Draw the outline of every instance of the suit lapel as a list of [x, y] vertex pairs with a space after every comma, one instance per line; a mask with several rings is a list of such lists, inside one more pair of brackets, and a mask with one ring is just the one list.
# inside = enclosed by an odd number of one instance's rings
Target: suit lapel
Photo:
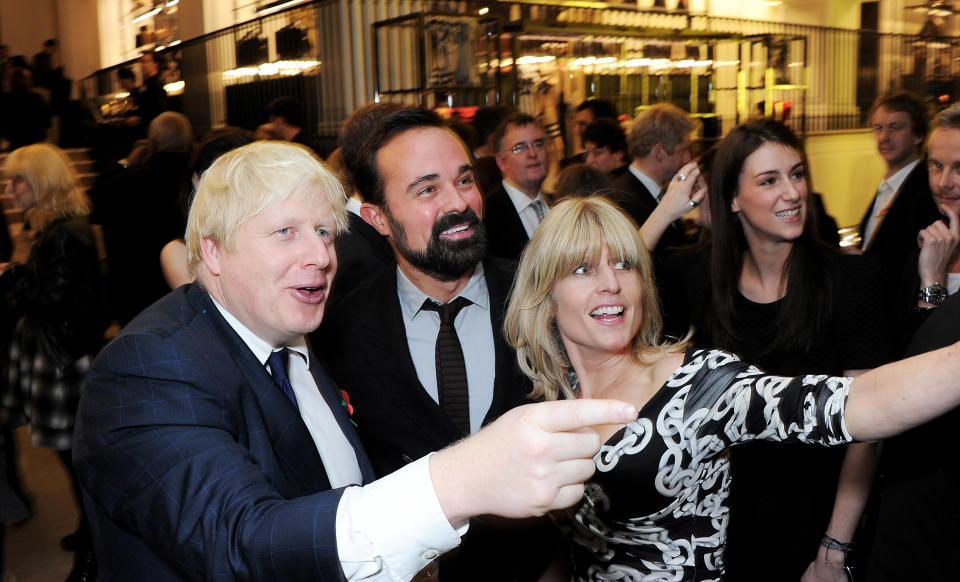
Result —
[[510, 251], [508, 255], [515, 259], [520, 253], [529, 239], [522, 221], [509, 195], [502, 184], [490, 194], [486, 201], [485, 216], [489, 214], [488, 222], [492, 224], [497, 232], [489, 232], [488, 235], [499, 241], [503, 251], [509, 246]]
[[658, 204], [657, 200], [641, 180], [639, 179], [630, 172], [630, 176], [635, 186], [635, 193], [639, 203], [649, 214], [653, 212]]
[[407, 416], [411, 422], [433, 438], [439, 448], [458, 438], [459, 431], [440, 409], [439, 405], [429, 396], [419, 381], [414, 364], [410, 355], [397, 290], [396, 269], [389, 269], [380, 275], [376, 285], [372, 287], [378, 295], [373, 297], [370, 308], [361, 315], [353, 329], [360, 345], [365, 346], [364, 352], [372, 373], [383, 388], [382, 392], [391, 399], [398, 412]]
[[507, 263], [488, 259], [484, 261], [484, 272], [488, 290], [491, 322], [494, 334], [495, 362], [495, 375], [491, 405], [483, 421], [484, 425], [494, 420], [508, 410], [522, 403], [531, 387], [517, 368], [515, 352], [507, 343], [502, 331], [507, 301], [515, 272], [515, 263], [509, 263], [510, 268], [506, 268]]
[[311, 352], [310, 369], [320, 392], [337, 421], [340, 428], [354, 449], [363, 478], [364, 484], [372, 482], [375, 478], [372, 466], [360, 442], [359, 438], [350, 421], [347, 411], [341, 404], [341, 398], [329, 376], [316, 357]]
[[[191, 292], [191, 300], [199, 311], [206, 312], [211, 324], [247, 382], [263, 419], [266, 432], [282, 474], [283, 483], [277, 483], [278, 490], [292, 497], [331, 489], [320, 455], [313, 444], [313, 440], [298, 411], [277, 386], [264, 366], [257, 359], [239, 336], [223, 318], [205, 290], [197, 286]], [[282, 477], [278, 475], [271, 478], [277, 481]]]

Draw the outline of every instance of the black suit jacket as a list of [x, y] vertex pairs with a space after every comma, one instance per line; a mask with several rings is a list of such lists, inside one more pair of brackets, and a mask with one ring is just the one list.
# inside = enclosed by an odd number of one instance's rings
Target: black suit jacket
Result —
[[[341, 301], [336, 312], [329, 313], [312, 339], [329, 361], [332, 378], [350, 395], [358, 432], [377, 475], [385, 475], [433, 451], [446, 447], [461, 438], [459, 432], [421, 385], [409, 351], [397, 288], [396, 268], [386, 270], [366, 281]], [[541, 520], [512, 521], [487, 518], [471, 520], [471, 527], [458, 549], [440, 559], [440, 579], [457, 581], [534, 580], [541, 573], [549, 557], [554, 539], [552, 526]], [[525, 402], [531, 385], [517, 367], [515, 353], [507, 344], [501, 333], [506, 303], [515, 268], [515, 263], [494, 259], [484, 260], [484, 272], [490, 299], [490, 312], [494, 335], [496, 366], [493, 400], [483, 423], [491, 422], [508, 410]]]
[[[615, 201], [631, 216], [638, 226], [642, 226], [656, 208], [657, 201], [643, 183], [632, 173], [632, 172], [628, 171], [614, 182], [616, 191]], [[656, 248], [661, 249], [680, 247], [690, 243], [679, 224], [675, 221], [664, 232]]]
[[[397, 268], [390, 268], [369, 279], [341, 299], [338, 310], [328, 312], [320, 328], [311, 338], [328, 362], [331, 375], [335, 382], [349, 393], [355, 412], [353, 418], [377, 475], [385, 475], [430, 452], [441, 449], [461, 438], [458, 430], [420, 384], [409, 349], [397, 291]], [[486, 260], [484, 264], [484, 273], [489, 292], [491, 322], [494, 333], [496, 368], [493, 399], [484, 423], [490, 421], [523, 402], [532, 385], [517, 367], [515, 353], [507, 344], [501, 331], [506, 303], [513, 277], [515, 264], [500, 260]]]
[[[960, 554], [955, 550], [960, 543], [960, 533], [956, 526], [960, 518], [960, 506], [955, 501], [960, 480], [960, 466], [955, 455], [941, 444], [952, 442], [960, 419], [960, 409], [954, 409], [944, 415], [885, 441], [879, 468], [877, 517], [873, 550], [870, 554], [866, 580], [881, 582], [908, 580], [952, 580], [960, 569]], [[947, 346], [960, 340], [960, 294], [955, 294], [934, 310], [920, 328], [906, 352], [907, 357]]]
[[[137, 317], [101, 353], [91, 367], [79, 407], [74, 443], [74, 464], [83, 489], [102, 581], [143, 580], [169, 581], [227, 579], [272, 580], [343, 580], [335, 533], [336, 513], [342, 489], [331, 490], [322, 460], [297, 409], [277, 387], [264, 366], [220, 314], [205, 290], [193, 283], [176, 289]], [[365, 483], [372, 481], [373, 471], [326, 375], [310, 354], [316, 383], [357, 455]]]
[[516, 261], [520, 256], [529, 239], [525, 229], [513, 203], [501, 182], [498, 186], [486, 195], [484, 205], [483, 220], [487, 230], [488, 240], [488, 255]]
[[476, 158], [474, 166], [474, 173], [482, 191], [485, 195], [500, 186], [502, 181], [502, 174], [497, 164], [495, 155], [489, 155]]
[[159, 264], [159, 255], [163, 246], [175, 238], [183, 238], [179, 201], [181, 182], [189, 162], [189, 154], [159, 151], [155, 153], [143, 166], [122, 169], [99, 181], [89, 194], [94, 207], [90, 222], [102, 225], [109, 274], [108, 279], [109, 304], [112, 314], [121, 324], [125, 324], [145, 308], [170, 291]]
[[[905, 263], [917, 246], [917, 234], [941, 216], [933, 200], [929, 185], [929, 181], [926, 158], [923, 158], [909, 174], [896, 195], [888, 211], [877, 229], [873, 241], [864, 253], [879, 260], [886, 270], [884, 284], [889, 301], [895, 290]], [[862, 234], [876, 199], [875, 195], [865, 213], [860, 225]]]
[[394, 255], [385, 238], [359, 216], [352, 212], [348, 212], [350, 231], [337, 237], [335, 244], [338, 265], [330, 298], [331, 306], [336, 303], [366, 279], [379, 273], [385, 268], [395, 266]]

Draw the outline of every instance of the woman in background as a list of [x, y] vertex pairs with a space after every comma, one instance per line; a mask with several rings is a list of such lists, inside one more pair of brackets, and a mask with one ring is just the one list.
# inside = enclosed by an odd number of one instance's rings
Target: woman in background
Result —
[[101, 347], [107, 320], [102, 288], [101, 267], [96, 239], [87, 219], [90, 207], [87, 197], [78, 187], [66, 155], [53, 145], [43, 143], [22, 147], [8, 155], [4, 170], [10, 181], [7, 189], [24, 212], [24, 220], [34, 232], [34, 242], [26, 264], [7, 266], [2, 277], [12, 277], [15, 304], [7, 307], [20, 314], [10, 345], [8, 369], [9, 387], [2, 399], [2, 417], [8, 425], [29, 424], [32, 444], [55, 449], [71, 476], [77, 505], [81, 514], [81, 525], [75, 534], [63, 538], [64, 546], [78, 550], [75, 571], [95, 572], [88, 528], [83, 512], [79, 486], [72, 468], [71, 451], [74, 421], [82, 384], [92, 360]]
[[[854, 376], [889, 361], [892, 353], [878, 265], [865, 257], [844, 255], [818, 239], [802, 142], [784, 124], [767, 118], [739, 125], [722, 140], [714, 159], [709, 183], [712, 226], [711, 249], [705, 259], [686, 268], [677, 296], [685, 298], [686, 308], [671, 307], [669, 315], [688, 318], [666, 326], [675, 333], [693, 323], [695, 344], [727, 350], [773, 374], [791, 376], [802, 373]], [[759, 442], [732, 450], [730, 467], [736, 483], [730, 494], [730, 520], [725, 561], [729, 580], [845, 581], [845, 556], [866, 502], [876, 460], [876, 447], [862, 444], [828, 450]], [[844, 543], [843, 549], [825, 547], [820, 542], [828, 538]], [[784, 477], [771, 483], [770, 474]]]

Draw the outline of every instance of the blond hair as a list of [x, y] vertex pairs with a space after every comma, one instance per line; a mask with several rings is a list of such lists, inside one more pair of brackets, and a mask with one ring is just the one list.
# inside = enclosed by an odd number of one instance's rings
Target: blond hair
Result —
[[538, 228], [522, 254], [506, 312], [504, 330], [508, 341], [516, 350], [519, 367], [533, 382], [532, 397], [544, 397], [552, 401], [562, 394], [567, 398], [574, 398], [574, 389], [569, 374], [571, 367], [556, 324], [557, 306], [552, 294], [555, 285], [582, 264], [598, 264], [604, 245], [609, 249], [610, 258], [629, 262], [640, 281], [642, 289], [642, 321], [633, 341], [633, 352], [638, 361], [651, 352], [677, 351], [683, 349], [685, 342], [670, 343], [661, 341], [662, 319], [657, 291], [653, 281], [653, 270], [651, 258], [641, 239], [636, 224], [613, 203], [599, 196], [582, 198], [567, 198], [553, 207]]
[[273, 203], [285, 200], [293, 193], [308, 188], [316, 191], [323, 197], [333, 213], [338, 234], [349, 230], [345, 206], [346, 196], [339, 179], [324, 166], [309, 149], [297, 144], [275, 141], [258, 141], [233, 150], [218, 158], [201, 177], [189, 214], [185, 240], [188, 252], [188, 266], [192, 274], [197, 275], [202, 261], [201, 244], [202, 238], [211, 238], [226, 251], [233, 251], [233, 236], [237, 228]]
[[58, 218], [87, 215], [90, 211], [90, 203], [85, 193], [78, 188], [75, 175], [70, 160], [62, 150], [55, 145], [44, 143], [39, 143], [22, 147], [10, 153], [4, 166], [4, 172], [8, 179], [13, 180], [19, 178], [25, 181], [31, 189], [36, 199], [36, 207], [30, 215], [30, 221], [37, 230], [41, 230]]

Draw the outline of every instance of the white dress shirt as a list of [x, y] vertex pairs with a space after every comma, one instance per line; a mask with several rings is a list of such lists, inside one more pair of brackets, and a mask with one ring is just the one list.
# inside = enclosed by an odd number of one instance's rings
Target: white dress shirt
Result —
[[[339, 501], [336, 520], [337, 550], [344, 573], [349, 581], [392, 582], [407, 581], [441, 554], [457, 546], [467, 526], [454, 530], [444, 515], [431, 480], [428, 455], [381, 479], [362, 487], [357, 486], [362, 480], [356, 455], [318, 389], [310, 370], [305, 341], [302, 336], [289, 345], [288, 373], [302, 418], [316, 445], [332, 488], [346, 487]], [[273, 350], [272, 346], [257, 336], [213, 299], [216, 307], [261, 363], [266, 362]]]
[[502, 183], [521, 220], [528, 237], [531, 238], [539, 225], [540, 220], [534, 207], [535, 201], [539, 201], [545, 214], [549, 211], [549, 207], [540, 191], [533, 200], [526, 194], [503, 179]]
[[897, 193], [910, 173], [921, 160], [917, 159], [906, 165], [889, 178], [882, 181], [878, 189], [873, 206], [862, 236], [861, 248], [864, 250], [868, 249], [888, 207], [892, 204]]
[[[478, 431], [493, 401], [493, 387], [495, 376], [495, 350], [488, 289], [483, 273], [483, 265], [478, 263], [471, 278], [459, 295], [473, 302], [461, 309], [453, 323], [461, 344], [467, 376], [470, 422], [471, 433]], [[436, 370], [436, 341], [440, 326], [439, 312], [420, 309], [428, 296], [411, 282], [397, 267], [398, 292], [409, 350], [421, 385], [433, 400], [439, 404], [439, 393]]]
[[352, 213], [358, 216], [362, 217], [361, 213], [362, 201], [354, 196], [347, 197], [347, 200], [345, 206], [347, 211]]
[[662, 186], [645, 174], [635, 162], [634, 162], [629, 165], [628, 169], [647, 189], [653, 197], [656, 202], [659, 203], [662, 190]]

